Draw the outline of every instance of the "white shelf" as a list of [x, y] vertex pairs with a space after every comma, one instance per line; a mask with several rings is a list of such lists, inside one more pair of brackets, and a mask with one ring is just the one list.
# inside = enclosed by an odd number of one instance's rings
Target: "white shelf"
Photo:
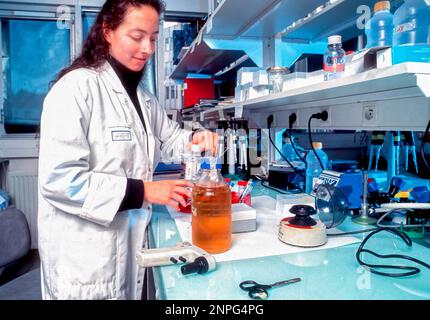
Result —
[[[248, 4], [241, 0], [223, 0], [218, 6], [200, 31], [196, 38], [182, 57], [170, 76], [173, 79], [184, 79], [188, 73], [195, 73], [213, 75], [229, 66], [247, 54], [244, 50], [223, 50], [223, 48], [211, 48], [206, 44], [205, 39], [224, 39], [235, 40], [239, 38], [259, 40], [270, 38], [276, 35], [297, 19], [307, 15], [307, 13], [325, 2], [325, 0], [308, 0], [299, 4], [295, 1], [285, 0], [261, 0]], [[227, 79], [241, 67], [256, 66], [250, 58], [236, 65], [230, 71], [216, 79]]]
[[[266, 127], [266, 119], [269, 114], [275, 114], [275, 126], [282, 127], [288, 127], [288, 116], [294, 112], [299, 116], [295, 128], [306, 129], [309, 116], [313, 113], [325, 110], [329, 111], [329, 120], [325, 122], [317, 120], [313, 121], [313, 127], [349, 130], [377, 130], [424, 130], [430, 117], [430, 63], [404, 63], [381, 69], [375, 69], [345, 78], [324, 82], [258, 98], [233, 105], [227, 109], [243, 109], [244, 114], [251, 118], [262, 128]], [[215, 116], [219, 109], [223, 110], [227, 108], [217, 108], [202, 113], [201, 120]], [[375, 116], [369, 120], [365, 120], [364, 113], [369, 108], [374, 108]]]
[[299, 2], [288, 0], [262, 0], [250, 2], [245, 2], [242, 0], [223, 0], [218, 6], [206, 24], [207, 29], [205, 34], [210, 37], [218, 38], [235, 39], [239, 37], [260, 39], [272, 37], [283, 30], [290, 24], [298, 19], [303, 17], [315, 8], [325, 3], [328, 0], [308, 0]]
[[376, 0], [339, 0], [331, 4], [327, 4], [322, 10], [312, 15], [307, 19], [303, 20], [283, 33], [282, 38], [286, 41], [309, 42], [324, 40], [330, 35], [335, 34], [342, 35], [342, 40], [347, 40], [364, 33], [364, 29], [360, 30], [357, 26], [357, 22], [361, 22], [359, 19], [361, 14], [357, 13], [357, 8], [362, 5], [372, 8], [373, 13], [373, 6]]
[[[186, 78], [187, 74], [192, 73], [209, 75], [213, 75], [239, 60], [247, 54], [242, 50], [232, 50], [212, 49], [203, 39], [202, 41], [194, 42], [183, 55], [177, 66], [175, 68], [170, 76], [173, 79], [182, 79]], [[255, 66], [255, 64], [251, 59], [247, 58], [243, 62], [239, 63], [228, 72], [236, 72], [238, 68], [242, 67]], [[222, 79], [229, 76], [226, 73], [216, 79]]]

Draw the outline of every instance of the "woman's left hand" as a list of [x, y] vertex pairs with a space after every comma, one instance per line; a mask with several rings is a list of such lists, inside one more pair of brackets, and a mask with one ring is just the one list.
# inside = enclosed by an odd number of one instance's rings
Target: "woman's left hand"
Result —
[[214, 156], [217, 154], [218, 136], [217, 134], [207, 130], [203, 130], [201, 131], [197, 131], [193, 134], [192, 143], [194, 144], [199, 144], [201, 152], [208, 151]]

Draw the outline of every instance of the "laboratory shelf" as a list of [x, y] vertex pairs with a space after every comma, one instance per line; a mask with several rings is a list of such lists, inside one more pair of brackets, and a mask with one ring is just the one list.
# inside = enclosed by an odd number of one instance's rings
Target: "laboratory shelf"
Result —
[[285, 41], [312, 42], [326, 39], [330, 35], [337, 34], [342, 35], [343, 40], [347, 40], [364, 33], [364, 29], [358, 28], [357, 23], [362, 23], [362, 11], [357, 12], [357, 8], [362, 5], [370, 7], [373, 13], [373, 6], [376, 0], [339, 0], [333, 3], [329, 3], [324, 7], [314, 12], [307, 18], [303, 17], [282, 34], [282, 39]]
[[235, 39], [239, 37], [257, 38], [259, 39], [272, 37], [284, 29], [293, 22], [300, 18], [305, 16], [315, 8], [325, 3], [325, 0], [312, 0], [302, 1], [299, 5], [296, 1], [284, 0], [261, 0], [252, 2], [253, 5], [244, 3], [243, 0], [224, 0], [218, 6], [206, 23], [206, 35], [211, 37], [231, 39]]
[[272, 38], [294, 21], [306, 15], [316, 7], [324, 3], [324, 0], [309, 0], [298, 5], [294, 1], [280, 0], [265, 0], [254, 2], [250, 5], [244, 5], [243, 0], [230, 0], [221, 2], [202, 28], [189, 48], [183, 53], [180, 61], [169, 77], [173, 79], [183, 79], [190, 73], [213, 75], [220, 80], [232, 78], [239, 68], [259, 65], [259, 61], [253, 60], [252, 56], [247, 57], [247, 50], [251, 49], [244, 43], [243, 50], [231, 48], [226, 44], [211, 46], [208, 41], [216, 39], [233, 40], [237, 41], [258, 40]]
[[237, 70], [242, 67], [253, 67], [257, 65], [246, 55], [245, 51], [240, 50], [213, 49], [203, 40], [192, 44], [184, 54], [182, 58], [170, 76], [173, 79], [182, 79], [186, 78], [188, 74], [202, 74], [212, 76], [223, 70], [233, 64], [234, 64], [229, 70], [218, 77], [215, 78], [220, 79], [224, 79], [231, 77], [232, 73], [236, 74]]
[[329, 112], [329, 117], [327, 121], [314, 120], [312, 128], [326, 128], [344, 130], [402, 130], [412, 130], [423, 131], [430, 116], [430, 64], [409, 62], [380, 69], [374, 69], [348, 77], [314, 84], [234, 104], [225, 108], [217, 108], [202, 113], [201, 120], [214, 117], [227, 109], [234, 108], [237, 115], [246, 114], [258, 127], [267, 128], [266, 121], [268, 115], [274, 114], [274, 126], [281, 127], [288, 127], [288, 116], [295, 111], [298, 119], [294, 128], [307, 129], [308, 118], [311, 114], [325, 110]]
[[[366, 13], [374, 14], [373, 6], [378, 0], [333, 0], [326, 3], [327, 4], [318, 8], [288, 26], [281, 34], [283, 40], [285, 41], [306, 43], [315, 42], [327, 39], [329, 35], [337, 34], [342, 36], [343, 41], [351, 39], [360, 35], [364, 35], [364, 28], [362, 27], [365, 22], [364, 18]], [[393, 0], [391, 3], [391, 13], [404, 2], [401, 0]], [[364, 7], [368, 7], [371, 11], [364, 11]]]

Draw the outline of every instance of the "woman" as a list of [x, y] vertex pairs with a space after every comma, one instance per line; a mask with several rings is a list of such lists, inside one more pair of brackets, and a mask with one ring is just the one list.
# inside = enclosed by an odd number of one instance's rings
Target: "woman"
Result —
[[[182, 152], [191, 141], [191, 132], [180, 129], [177, 123], [171, 122], [154, 97], [145, 91], [140, 80], [146, 63], [154, 52], [158, 31], [159, 17], [163, 9], [163, 2], [156, 0], [108, 0], [102, 8], [90, 32], [81, 55], [67, 68], [61, 71], [56, 82], [45, 99], [41, 122], [41, 132], [39, 166], [39, 249], [42, 265], [42, 291], [44, 299], [140, 299], [145, 270], [136, 265], [135, 252], [144, 246], [145, 231], [151, 216], [151, 204], [163, 204], [178, 208], [179, 203], [185, 206], [184, 196], [191, 196], [187, 188], [194, 186], [185, 180], [152, 182], [152, 176], [161, 152]], [[216, 134], [199, 132], [192, 137], [193, 142], [201, 143], [205, 150], [215, 151]]]

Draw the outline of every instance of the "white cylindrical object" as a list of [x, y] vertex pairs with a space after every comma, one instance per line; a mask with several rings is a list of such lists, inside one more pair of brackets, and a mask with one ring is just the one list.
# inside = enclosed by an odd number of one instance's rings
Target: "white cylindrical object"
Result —
[[315, 247], [323, 245], [327, 242], [326, 228], [324, 224], [320, 221], [316, 221], [316, 225], [312, 226], [305, 227], [292, 225], [288, 223], [291, 218], [286, 218], [281, 221], [279, 228], [278, 238], [283, 242], [294, 246], [305, 247]]

